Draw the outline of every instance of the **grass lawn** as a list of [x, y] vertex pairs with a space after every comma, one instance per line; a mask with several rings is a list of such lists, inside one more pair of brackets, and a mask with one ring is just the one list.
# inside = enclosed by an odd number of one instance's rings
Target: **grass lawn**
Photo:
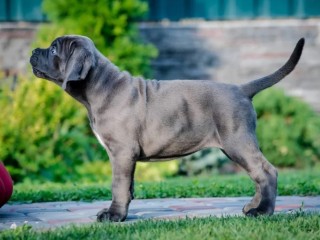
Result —
[[75, 226], [59, 228], [51, 231], [36, 231], [26, 227], [19, 228], [15, 230], [8, 230], [0, 233], [0, 239], [43, 239], [47, 240], [56, 239], [110, 239], [114, 240], [121, 239], [128, 239], [132, 240], [149, 239], [153, 240], [157, 239], [170, 240], [224, 239], [252, 239], [256, 240], [263, 239], [298, 239], [307, 240], [319, 239], [320, 233], [320, 215], [298, 213], [290, 215], [279, 215], [268, 217], [249, 218], [241, 217], [208, 218], [200, 219], [188, 219], [173, 221], [156, 221], [148, 220], [130, 224], [108, 223], [98, 223], [79, 227]]
[[[129, 239], [181, 239], [185, 240], [210, 239], [304, 239], [320, 239], [320, 215], [301, 213], [283, 215], [281, 214], [268, 217], [249, 218], [241, 217], [234, 217], [194, 219], [186, 219], [167, 221], [162, 220], [158, 221], [149, 220], [133, 223], [98, 223], [82, 226], [70, 226], [47, 231], [37, 231], [26, 226], [0, 232], [0, 239]], [[193, 197], [226, 196], [246, 196], [254, 194], [254, 186], [248, 176], [242, 174], [226, 176], [216, 175], [209, 177], [187, 178], [179, 178], [169, 179], [162, 182], [148, 182], [136, 183], [136, 198]], [[10, 202], [33, 202], [48, 201], [81, 200], [87, 201], [101, 199], [111, 199], [110, 184], [94, 183], [89, 184], [73, 183], [64, 184], [50, 183], [43, 184], [24, 183], [15, 185], [15, 192]], [[320, 195], [320, 177], [319, 170], [314, 170], [292, 171], [284, 171], [279, 173], [279, 195]]]
[[[135, 196], [137, 199], [158, 198], [171, 198], [194, 197], [212, 197], [235, 196], [253, 196], [254, 192], [254, 185], [247, 175], [243, 174], [225, 176], [219, 175], [215, 175], [208, 177], [176, 178], [165, 180], [161, 182], [137, 182], [135, 185]], [[111, 200], [111, 191], [110, 184], [96, 183], [85, 184], [77, 183], [48, 183], [39, 185], [34, 183], [17, 184], [14, 188], [14, 193], [10, 202], [32, 202], [55, 201], [80, 200], [86, 201], [97, 200]], [[320, 195], [320, 175], [319, 170], [315, 170], [285, 171], [279, 173], [278, 195]]]

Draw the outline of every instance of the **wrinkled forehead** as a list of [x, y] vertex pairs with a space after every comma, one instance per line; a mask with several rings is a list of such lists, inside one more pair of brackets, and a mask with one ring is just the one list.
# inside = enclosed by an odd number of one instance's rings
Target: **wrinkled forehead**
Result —
[[52, 44], [55, 43], [62, 45], [69, 44], [67, 43], [74, 42], [88, 44], [90, 44], [92, 42], [88, 37], [77, 35], [66, 35], [56, 38], [52, 43]]
[[65, 36], [59, 37], [54, 40], [50, 46], [55, 45], [59, 48], [66, 52], [67, 51], [71, 49], [72, 45], [80, 46], [78, 45], [86, 46], [90, 46], [92, 42], [89, 38], [83, 36], [73, 35], [67, 35]]

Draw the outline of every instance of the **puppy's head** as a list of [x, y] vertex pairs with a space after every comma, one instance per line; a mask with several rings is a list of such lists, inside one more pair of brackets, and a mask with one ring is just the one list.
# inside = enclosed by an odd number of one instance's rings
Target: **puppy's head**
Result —
[[49, 48], [43, 49], [37, 48], [32, 51], [32, 55], [30, 59], [34, 74], [38, 77], [52, 81], [66, 89], [68, 81], [75, 81], [84, 80], [87, 76], [94, 63], [94, 50], [95, 48], [93, 42], [89, 38], [82, 36], [68, 35], [66, 36], [59, 37], [53, 41]]

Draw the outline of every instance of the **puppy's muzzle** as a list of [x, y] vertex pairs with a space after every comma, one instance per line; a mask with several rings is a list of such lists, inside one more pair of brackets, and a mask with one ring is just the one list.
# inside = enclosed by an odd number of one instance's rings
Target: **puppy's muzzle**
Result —
[[37, 49], [34, 49], [32, 52], [32, 56], [30, 58], [30, 64], [33, 66], [31, 67], [36, 67], [38, 65], [38, 61], [40, 53], [40, 51], [37, 47]]
[[46, 77], [46, 74], [45, 74], [41, 71], [38, 69], [39, 65], [39, 63], [41, 55], [41, 50], [39, 48], [32, 50], [32, 54], [30, 58], [30, 61], [29, 61], [32, 67], [33, 72], [37, 77], [44, 78]]

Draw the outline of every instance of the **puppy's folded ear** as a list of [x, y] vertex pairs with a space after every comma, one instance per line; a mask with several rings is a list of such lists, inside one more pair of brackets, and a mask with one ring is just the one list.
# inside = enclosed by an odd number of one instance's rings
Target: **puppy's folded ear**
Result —
[[66, 64], [65, 72], [65, 76], [64, 80], [62, 84], [62, 88], [65, 90], [69, 81], [77, 81], [84, 80], [94, 63], [93, 54], [89, 49], [76, 47], [72, 51]]

